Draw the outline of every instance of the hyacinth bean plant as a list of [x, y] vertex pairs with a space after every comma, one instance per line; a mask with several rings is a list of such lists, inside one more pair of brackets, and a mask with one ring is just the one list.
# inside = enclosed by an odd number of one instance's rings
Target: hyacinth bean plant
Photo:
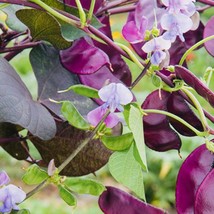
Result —
[[[129, 214], [159, 214], [168, 212], [146, 202], [143, 177], [145, 173], [149, 173], [146, 157], [146, 148], [165, 153], [170, 150], [178, 150], [178, 155], [182, 150], [181, 136], [191, 137], [198, 136], [201, 140], [201, 145], [189, 154], [178, 171], [175, 194], [176, 211], [181, 214], [198, 213], [214, 213], [213, 193], [214, 189], [214, 117], [211, 112], [214, 105], [214, 94], [210, 88], [213, 71], [209, 64], [203, 72], [203, 78], [196, 75], [194, 71], [189, 69], [186, 59], [193, 51], [204, 47], [209, 55], [214, 56], [214, 17], [210, 17], [207, 21], [202, 20], [202, 14], [208, 9], [214, 7], [214, 1], [210, 0], [46, 0], [0, 0], [0, 10], [8, 16], [0, 25], [0, 146], [15, 159], [28, 161], [29, 165], [22, 177], [23, 182], [29, 185], [35, 185], [29, 193], [12, 184], [7, 184], [11, 181], [4, 169], [0, 169], [0, 213], [31, 213], [27, 208], [19, 210], [19, 205], [49, 184], [57, 185], [59, 196], [70, 206], [77, 206], [76, 194], [89, 194], [98, 196], [98, 204], [103, 213], [110, 214], [124, 213]], [[18, 56], [24, 49], [30, 49], [30, 62], [38, 84], [38, 95], [35, 100], [9, 61]], [[125, 192], [116, 187], [105, 186], [101, 183], [83, 176], [94, 173], [107, 163], [112, 177], [130, 190]], [[116, 14], [127, 14], [127, 19], [122, 28], [123, 44], [113, 41], [110, 17]], [[140, 104], [134, 90], [142, 78], [147, 78], [155, 87]], [[141, 71], [136, 78], [132, 78], [134, 71], [128, 66], [127, 61], [134, 63]], [[31, 152], [30, 143], [34, 145], [41, 156], [41, 160], [36, 160]], [[200, 97], [206, 100], [207, 105], [202, 105]], [[142, 86], [140, 93], [144, 91]]]

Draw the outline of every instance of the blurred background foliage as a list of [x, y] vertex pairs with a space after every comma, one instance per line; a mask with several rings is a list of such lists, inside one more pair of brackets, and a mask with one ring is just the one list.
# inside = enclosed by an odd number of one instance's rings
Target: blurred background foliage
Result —
[[[157, 152], [147, 149], [147, 157], [149, 169], [149, 173], [144, 173], [144, 179], [147, 202], [166, 209], [172, 213], [174, 212], [175, 200], [175, 191], [176, 179], [180, 166], [191, 151], [199, 145], [204, 143], [203, 139], [196, 137], [192, 138], [182, 137], [182, 143], [181, 154], [182, 160], [176, 151], [170, 151], [162, 153]], [[102, 213], [97, 204], [97, 197], [89, 196], [86, 195], [78, 196], [78, 203], [76, 208], [72, 208], [68, 206], [62, 201], [58, 195], [57, 190], [54, 186], [50, 186], [26, 201], [21, 206], [21, 207], [30, 209], [32, 214], [51, 214], [56, 213], [65, 214], [69, 213], [84, 214], [97, 214]], [[11, 63], [20, 75], [22, 79], [29, 89], [33, 97], [36, 99], [37, 93], [37, 84], [29, 60], [29, 54], [30, 50], [25, 50], [14, 58]], [[25, 161], [17, 161], [7, 154], [4, 150], [0, 149], [0, 170], [3, 169], [7, 171], [13, 182], [22, 187], [27, 193], [32, 187], [26, 186], [21, 182], [21, 178], [28, 165]], [[187, 61], [189, 69], [197, 75], [202, 78], [205, 71], [208, 66], [214, 67], [214, 59], [208, 54], [204, 48], [202, 48], [188, 55]], [[112, 16], [111, 22], [112, 26], [113, 36], [115, 40], [128, 45], [131, 48], [121, 35], [121, 29], [126, 20], [127, 14]], [[155, 88], [148, 77], [144, 77], [137, 86], [134, 91], [137, 97], [139, 103], [141, 103], [150, 92]], [[106, 185], [112, 185], [127, 190], [127, 189], [116, 183], [111, 177], [108, 171], [108, 167], [105, 166], [95, 174], [97, 174], [96, 178], [102, 181]], [[135, 79], [140, 72], [139, 68], [131, 62], [125, 59], [133, 73], [133, 79]], [[204, 23], [214, 14], [214, 9], [209, 9], [201, 15]], [[205, 102], [203, 98], [198, 97], [204, 108], [214, 113], [213, 109]], [[39, 156], [34, 147], [31, 145], [31, 151], [34, 157], [39, 157]], [[213, 75], [210, 86], [213, 91], [214, 88], [214, 77]], [[1, 13], [0, 15], [1, 21], [5, 18]], [[88, 175], [93, 178], [94, 178], [94, 175]]]

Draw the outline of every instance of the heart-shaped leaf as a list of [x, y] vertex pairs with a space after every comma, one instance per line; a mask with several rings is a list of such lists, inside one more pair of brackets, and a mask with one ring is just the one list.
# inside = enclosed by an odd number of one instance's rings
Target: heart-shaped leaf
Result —
[[70, 87], [70, 86], [74, 86], [80, 83], [77, 76], [69, 72], [64, 68], [62, 66], [59, 60], [59, 52], [51, 46], [45, 45], [40, 45], [32, 49], [30, 55], [30, 59], [36, 78], [38, 82], [38, 100], [52, 111], [58, 116], [62, 116], [61, 111], [61, 105], [52, 102], [48, 99], [50, 98], [54, 100], [61, 101], [68, 100], [74, 103], [79, 112], [83, 115], [87, 115], [88, 112], [96, 108], [98, 106], [92, 100], [86, 97], [81, 96], [75, 93], [71, 90], [63, 93], [58, 93], [58, 91], [64, 90]]
[[52, 116], [47, 110], [47, 109], [40, 104], [32, 100], [32, 98], [28, 90], [16, 72], [6, 60], [0, 57], [0, 65], [1, 63], [0, 72], [0, 106], [0, 122], [7, 122], [19, 125], [28, 130], [34, 135], [44, 140], [48, 140], [54, 136], [56, 132], [56, 126]]
[[64, 183], [69, 189], [79, 194], [90, 194], [95, 196], [99, 196], [105, 189], [105, 187], [100, 183], [96, 181], [91, 179], [79, 178], [67, 178], [65, 182]]
[[55, 18], [44, 11], [40, 10], [30, 9], [24, 9], [17, 11], [16, 15], [30, 30], [31, 31], [31, 35], [34, 41], [44, 40], [49, 42], [54, 46], [59, 49], [64, 49], [69, 47], [70, 46], [70, 42], [66, 41], [61, 35], [61, 33], [60, 26], [58, 22]]
[[[90, 132], [86, 132], [82, 130], [77, 129], [71, 126], [67, 122], [61, 123], [63, 122], [57, 122], [57, 132], [56, 137], [48, 141], [43, 141], [38, 138], [32, 136], [30, 139], [35, 146], [38, 150], [42, 157], [44, 162], [47, 166], [50, 161], [54, 159], [56, 167], [57, 167], [78, 147], [81, 142], [89, 137]], [[97, 170], [107, 163], [108, 159], [111, 154], [111, 151], [107, 149], [99, 140], [96, 139], [89, 142], [75, 157], [64, 169], [60, 174], [70, 176], [79, 176], [84, 175], [95, 172]], [[114, 135], [121, 135], [121, 127], [122, 126], [118, 125], [113, 132]]]
[[13, 30], [18, 32], [22, 32], [27, 30], [27, 26], [22, 23], [16, 16], [16, 11], [21, 10], [19, 9], [23, 9], [23, 6], [15, 5], [8, 5], [6, 8], [2, 9], [3, 12], [7, 14], [7, 16], [6, 23], [9, 28]]
[[46, 171], [45, 171], [40, 168], [35, 164], [32, 165], [28, 168], [26, 172], [22, 178], [22, 179], [26, 184], [30, 185], [34, 185], [39, 184], [49, 177]]
[[117, 188], [108, 186], [106, 191], [103, 192], [99, 199], [99, 205], [102, 211], [106, 214], [116, 214], [120, 213], [135, 214], [143, 214], [141, 213], [148, 214], [167, 214], [167, 212], [151, 205], [142, 201], [135, 197]]
[[131, 133], [127, 133], [119, 136], [107, 136], [105, 135], [101, 137], [101, 139], [104, 145], [109, 149], [115, 151], [120, 151], [125, 150], [129, 148], [133, 142], [133, 134]]
[[[28, 157], [28, 152], [25, 150], [28, 148], [26, 143], [25, 142], [21, 142], [16, 125], [9, 123], [0, 123], [0, 139], [2, 143], [0, 144], [2, 148], [6, 151], [13, 157], [19, 160], [26, 160]], [[24, 148], [22, 144], [24, 144], [25, 148]]]
[[143, 174], [141, 166], [136, 160], [134, 156], [133, 149], [133, 143], [130, 148], [127, 150], [122, 151], [113, 153], [110, 158], [108, 164], [111, 175], [120, 183], [124, 185], [134, 192], [137, 196], [145, 200], [145, 196], [143, 178]]
[[70, 206], [75, 206], [77, 202], [77, 201], [74, 195], [68, 190], [61, 185], [59, 185], [58, 188], [60, 197]]
[[82, 116], [71, 102], [67, 101], [64, 101], [62, 105], [61, 111], [63, 115], [69, 123], [71, 125], [79, 129], [85, 130], [89, 130], [90, 129], [90, 125]]

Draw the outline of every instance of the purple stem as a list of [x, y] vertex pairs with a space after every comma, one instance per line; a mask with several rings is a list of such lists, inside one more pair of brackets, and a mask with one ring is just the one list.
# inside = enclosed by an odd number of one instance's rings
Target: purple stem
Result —
[[[105, 42], [110, 46], [114, 48], [116, 50], [122, 55], [127, 58], [131, 60], [131, 59], [127, 53], [118, 46], [107, 36], [101, 32], [91, 25], [89, 25], [88, 28], [88, 30], [99, 38], [103, 40]], [[87, 33], [87, 30], [84, 31]]]
[[126, 4], [130, 4], [138, 2], [138, 0], [116, 0], [109, 2], [105, 5], [107, 6], [102, 7], [101, 9], [97, 11], [96, 15], [99, 15], [106, 12], [106, 11], [115, 7], [122, 6], [120, 5]]
[[12, 47], [2, 49], [2, 51], [0, 48], [0, 53], [4, 53], [16, 51], [22, 50], [21, 51], [28, 48], [31, 48], [38, 45], [39, 44], [41, 44], [41, 42], [31, 42], [21, 45], [19, 45]]
[[131, 89], [133, 89], [143, 77], [146, 73], [147, 69], [149, 69], [149, 68], [151, 64], [152, 63], [148, 62], [140, 74], [131, 85], [130, 88]]
[[41, 9], [39, 10], [43, 9], [39, 6], [35, 4], [28, 1], [22, 0], [0, 0], [0, 3], [7, 3], [20, 5], [30, 7], [37, 9]]
[[0, 145], [3, 145], [10, 142], [17, 142], [21, 141], [20, 137], [12, 137], [8, 138], [0, 138]]
[[208, 5], [214, 6], [214, 1], [212, 0], [199, 0], [197, 1]]
[[108, 12], [110, 15], [119, 14], [129, 12], [134, 11], [136, 7], [136, 5], [126, 5], [128, 6], [123, 6], [115, 8], [109, 9]]

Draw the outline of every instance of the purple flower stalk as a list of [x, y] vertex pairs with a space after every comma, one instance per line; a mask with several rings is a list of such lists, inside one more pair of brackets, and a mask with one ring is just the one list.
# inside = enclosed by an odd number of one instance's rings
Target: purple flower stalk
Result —
[[17, 204], [22, 202], [26, 197], [26, 193], [15, 185], [10, 184], [6, 186], [4, 186], [10, 182], [10, 181], [9, 177], [5, 171], [1, 171], [0, 174], [0, 213], [7, 213], [12, 211], [13, 210], [19, 210], [19, 208], [17, 205]]
[[107, 111], [109, 108], [111, 112], [105, 120], [104, 123], [105, 123], [107, 127], [111, 128], [115, 126], [120, 121], [118, 117], [113, 113], [116, 109], [120, 111], [123, 111], [124, 109], [122, 105], [125, 105], [129, 103], [133, 100], [133, 96], [130, 90], [124, 85], [120, 83], [110, 83], [110, 84], [100, 89], [98, 93], [100, 98], [104, 103], [103, 105], [89, 112], [87, 116], [88, 121], [94, 126], [96, 126], [100, 121]]
[[167, 55], [165, 51], [166, 50], [168, 50], [171, 46], [171, 42], [169, 40], [165, 40], [161, 35], [160, 37], [154, 38], [143, 45], [142, 50], [146, 53], [152, 53], [152, 55], [150, 59], [151, 63], [155, 65], [159, 65], [166, 57]]

